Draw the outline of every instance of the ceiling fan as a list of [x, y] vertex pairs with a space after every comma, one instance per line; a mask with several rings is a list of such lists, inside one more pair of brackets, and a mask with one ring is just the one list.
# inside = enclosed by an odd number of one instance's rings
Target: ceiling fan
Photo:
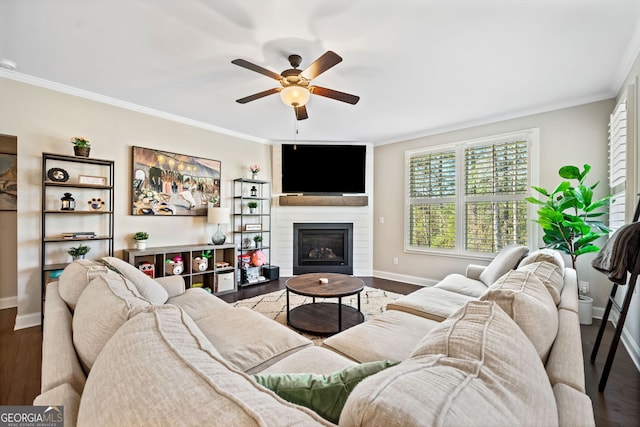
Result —
[[230, 62], [236, 65], [265, 75], [279, 81], [281, 87], [272, 88], [243, 98], [237, 99], [236, 102], [244, 104], [279, 92], [284, 103], [294, 108], [296, 120], [303, 120], [308, 118], [306, 106], [311, 94], [322, 96], [354, 105], [361, 99], [354, 95], [310, 84], [313, 79], [342, 61], [341, 57], [332, 51], [327, 51], [304, 70], [298, 70], [302, 57], [296, 54], [289, 55], [288, 59], [292, 68], [285, 70], [279, 74], [255, 64], [242, 59], [236, 59]]

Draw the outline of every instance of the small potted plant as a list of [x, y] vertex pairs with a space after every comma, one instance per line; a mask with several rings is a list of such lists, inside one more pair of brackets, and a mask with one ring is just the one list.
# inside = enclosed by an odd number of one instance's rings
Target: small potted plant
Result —
[[88, 246], [80, 244], [78, 247], [73, 247], [68, 250], [68, 254], [72, 256], [73, 260], [82, 259], [84, 259], [86, 254], [91, 250]]
[[263, 239], [262, 235], [256, 235], [253, 237], [254, 243], [255, 241], [255, 247], [260, 249], [261, 243], [263, 240]]
[[71, 138], [71, 142], [74, 146], [74, 155], [81, 157], [89, 157], [90, 149], [90, 142], [88, 138], [80, 136], [76, 136]]
[[255, 201], [249, 201], [247, 204], [248, 207], [251, 214], [255, 213], [256, 208], [258, 207], [258, 203]]
[[142, 231], [138, 231], [140, 232], [136, 232], [133, 238], [135, 241], [135, 248], [138, 249], [144, 249], [146, 248], [146, 244], [149, 237], [149, 233]]

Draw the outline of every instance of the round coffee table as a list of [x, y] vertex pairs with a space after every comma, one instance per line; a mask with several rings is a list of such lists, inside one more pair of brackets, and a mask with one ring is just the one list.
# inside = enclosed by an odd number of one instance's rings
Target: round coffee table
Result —
[[[331, 335], [363, 322], [365, 317], [360, 310], [360, 294], [364, 287], [364, 283], [361, 279], [347, 275], [332, 273], [310, 273], [287, 279], [286, 286], [287, 324], [295, 329], [315, 335]], [[304, 304], [290, 310], [289, 302], [289, 292], [300, 295], [312, 297], [312, 303]], [[342, 297], [348, 296], [357, 294], [357, 308], [342, 304]], [[315, 298], [338, 298], [338, 303], [322, 302], [316, 303]], [[320, 279], [327, 279], [327, 283], [321, 283]]]

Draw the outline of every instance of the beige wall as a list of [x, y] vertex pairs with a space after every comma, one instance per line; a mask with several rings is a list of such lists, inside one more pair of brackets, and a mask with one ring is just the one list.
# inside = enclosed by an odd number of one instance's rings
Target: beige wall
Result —
[[150, 245], [186, 244], [208, 242], [214, 226], [206, 224], [206, 217], [141, 217], [129, 215], [131, 192], [131, 146], [141, 146], [220, 160], [222, 164], [222, 206], [231, 206], [232, 179], [243, 176], [248, 178], [248, 164], [262, 164], [264, 176], [271, 176], [271, 151], [269, 146], [162, 119], [4, 78], [0, 78], [0, 91], [3, 100], [0, 104], [0, 133], [17, 136], [18, 153], [18, 240], [17, 285], [18, 310], [17, 327], [32, 326], [40, 321], [40, 269], [39, 262], [40, 244], [41, 152], [51, 152], [72, 155], [73, 151], [69, 138], [75, 135], [88, 136], [92, 142], [91, 157], [115, 160], [115, 242], [116, 256], [120, 256], [122, 249], [132, 247], [131, 235], [142, 228], [151, 234]]
[[[16, 305], [17, 274], [17, 211], [0, 211], [0, 309], [8, 307], [12, 307]], [[0, 135], [0, 152], [9, 154], [16, 153], [17, 147], [15, 137]]]
[[[377, 147], [374, 154], [375, 167], [374, 236], [374, 274], [378, 276], [424, 284], [434, 283], [453, 271], [463, 274], [468, 263], [487, 264], [489, 259], [456, 258], [404, 252], [403, 241], [404, 189], [404, 155], [406, 150], [467, 140], [537, 127], [540, 133], [539, 158], [539, 182], [534, 184], [546, 188], [554, 188], [560, 180], [557, 174], [559, 167], [568, 164], [582, 165], [588, 162], [593, 168], [589, 178], [594, 182], [599, 179], [602, 183], [598, 189], [601, 196], [608, 192], [607, 179], [607, 136], [608, 116], [614, 105], [613, 99], [564, 109], [416, 139]], [[595, 300], [595, 305], [601, 306], [605, 304], [607, 289], [600, 274], [590, 267], [590, 254], [578, 258], [579, 279], [591, 282], [591, 294]], [[398, 258], [398, 265], [393, 264], [393, 257]], [[384, 223], [380, 224], [380, 217], [384, 217]]]

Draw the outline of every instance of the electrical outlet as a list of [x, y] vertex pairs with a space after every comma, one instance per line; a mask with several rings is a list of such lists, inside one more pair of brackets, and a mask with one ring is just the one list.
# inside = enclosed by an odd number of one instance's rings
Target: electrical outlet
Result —
[[399, 261], [397, 257], [393, 257], [393, 263], [394, 265], [398, 265], [399, 263]]
[[583, 294], [587, 294], [589, 291], [589, 282], [587, 281], [579, 281], [579, 285], [580, 293]]

